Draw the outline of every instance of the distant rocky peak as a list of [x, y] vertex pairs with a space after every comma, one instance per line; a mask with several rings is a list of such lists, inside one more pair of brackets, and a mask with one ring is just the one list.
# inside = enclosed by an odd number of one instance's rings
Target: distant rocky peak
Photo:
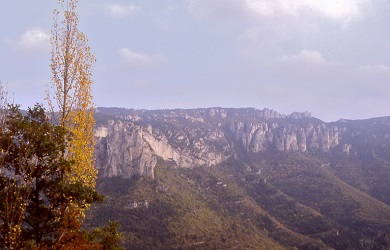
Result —
[[311, 113], [306, 111], [307, 112], [294, 112], [289, 115], [290, 118], [297, 119], [312, 118]]

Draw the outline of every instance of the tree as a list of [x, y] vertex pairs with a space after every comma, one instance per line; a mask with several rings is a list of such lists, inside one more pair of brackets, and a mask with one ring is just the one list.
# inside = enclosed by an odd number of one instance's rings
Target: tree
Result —
[[52, 113], [59, 112], [56, 118], [57, 124], [73, 133], [73, 139], [69, 146], [64, 152], [74, 163], [71, 170], [66, 173], [66, 179], [71, 182], [80, 180], [90, 187], [95, 187], [97, 174], [94, 165], [93, 157], [94, 149], [94, 136], [93, 132], [94, 120], [93, 115], [94, 109], [92, 101], [92, 74], [91, 69], [95, 60], [90, 50], [87, 37], [78, 29], [77, 0], [58, 0], [62, 11], [54, 10], [54, 24], [51, 36], [52, 51], [51, 54], [51, 62], [52, 78], [50, 84], [50, 88], [47, 92], [47, 99]]
[[106, 227], [96, 228], [91, 234], [91, 239], [93, 242], [97, 242], [100, 246], [101, 245], [103, 250], [122, 250], [123, 248], [119, 246], [118, 247], [118, 242], [122, 236], [122, 234], [118, 233], [117, 230], [119, 227], [119, 223], [111, 221], [110, 221], [108, 226]]
[[94, 189], [86, 185], [82, 181], [68, 182], [62, 181], [62, 173], [70, 170], [73, 162], [63, 156], [62, 152], [72, 140], [70, 133], [60, 126], [52, 124], [41, 106], [37, 105], [33, 109], [29, 109], [27, 116], [23, 116], [19, 110], [18, 106], [10, 106], [0, 137], [0, 198], [0, 248], [18, 249], [28, 246], [52, 246], [60, 242], [68, 231], [72, 231], [74, 238], [80, 237], [84, 234], [79, 230], [80, 226], [69, 225], [72, 230], [63, 230], [65, 223], [69, 224], [70, 219], [63, 217], [62, 210], [71, 211], [86, 207], [90, 203], [102, 200]]
[[[15, 178], [11, 178], [10, 171], [3, 167], [7, 164], [4, 160], [4, 155], [10, 150], [9, 146], [5, 147], [0, 145], [0, 223], [0, 246], [4, 246], [5, 244], [11, 248], [18, 248], [21, 230], [20, 229], [20, 225], [24, 217], [25, 205], [22, 201], [29, 196], [25, 191], [25, 185], [18, 183], [20, 181]], [[8, 113], [9, 113], [7, 108], [8, 102], [7, 95], [8, 93], [6, 88], [1, 81], [0, 84], [0, 136], [1, 134], [0, 143], [3, 144], [4, 136], [7, 130], [7, 126], [6, 124]]]
[[[87, 37], [78, 29], [78, 16], [76, 11], [78, 0], [57, 0], [62, 11], [54, 10], [54, 24], [51, 36], [52, 51], [51, 54], [51, 64], [52, 76], [49, 89], [47, 92], [47, 99], [52, 113], [58, 125], [72, 134], [72, 139], [62, 153], [65, 158], [72, 161], [71, 167], [61, 173], [61, 182], [73, 185], [80, 184], [79, 187], [88, 187], [93, 190], [96, 184], [97, 172], [94, 166], [94, 133], [93, 128], [95, 123], [94, 118], [94, 107], [92, 101], [92, 74], [91, 70], [95, 59], [90, 50]], [[63, 207], [61, 211], [63, 223], [63, 233], [61, 239], [57, 243], [56, 247], [61, 246], [63, 247], [74, 248], [72, 244], [82, 246], [86, 241], [85, 234], [74, 234], [74, 230], [80, 231], [84, 215], [84, 208], [88, 206], [87, 202], [83, 208], [76, 204], [72, 204], [76, 201], [71, 200], [71, 206]], [[54, 112], [58, 112], [56, 117]], [[118, 246], [116, 242], [113, 246]]]
[[0, 80], [0, 128], [1, 130], [4, 126], [5, 122], [6, 114], [8, 103], [8, 91], [6, 85], [4, 85]]
[[[78, 30], [77, 0], [58, 0], [60, 11], [54, 10], [54, 24], [51, 36], [52, 51], [51, 64], [52, 76], [47, 95], [47, 100], [53, 117], [48, 119], [43, 108], [39, 105], [29, 110], [28, 115], [24, 118], [17, 105], [7, 108], [1, 107], [0, 118], [0, 248], [15, 249], [25, 248], [54, 249], [99, 249], [103, 246], [97, 241], [92, 242], [87, 232], [81, 229], [84, 216], [84, 209], [92, 203], [103, 199], [95, 190], [97, 173], [94, 167], [94, 139], [93, 128], [94, 124], [92, 96], [92, 66], [95, 60], [88, 45], [87, 37]], [[110, 229], [114, 238], [104, 237], [101, 241], [117, 239], [116, 227]], [[0, 104], [4, 104], [2, 98]]]
[[[49, 89], [47, 92], [47, 100], [55, 121], [61, 127], [71, 132], [73, 138], [68, 145], [62, 152], [63, 156], [74, 162], [68, 170], [61, 173], [62, 182], [67, 182], [73, 184], [80, 181], [82, 184], [94, 189], [96, 184], [97, 172], [94, 166], [94, 135], [93, 131], [94, 121], [93, 115], [94, 111], [92, 100], [92, 66], [95, 60], [90, 50], [87, 37], [78, 29], [77, 0], [58, 0], [60, 7], [60, 11], [54, 9], [54, 23], [51, 35], [52, 52], [51, 53], [51, 64], [52, 76]], [[62, 208], [62, 217], [81, 222], [84, 218], [84, 209], [76, 205], [72, 207]], [[72, 232], [71, 225], [76, 227], [82, 224], [69, 222], [64, 223], [64, 234]], [[53, 115], [57, 112], [58, 116]]]

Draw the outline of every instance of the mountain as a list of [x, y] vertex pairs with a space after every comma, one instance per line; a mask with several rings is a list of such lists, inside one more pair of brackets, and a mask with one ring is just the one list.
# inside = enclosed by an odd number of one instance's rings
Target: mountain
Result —
[[365, 120], [343, 120], [327, 123], [313, 117], [308, 112], [283, 115], [269, 109], [257, 110], [252, 108], [234, 109], [215, 108], [182, 110], [138, 110], [114, 108], [97, 108], [96, 113], [97, 126], [96, 133], [96, 166], [99, 171], [98, 190], [106, 196], [105, 202], [92, 208], [87, 218], [87, 226], [93, 227], [103, 224], [105, 220], [118, 220], [125, 235], [123, 244], [130, 249], [323, 249], [390, 249], [390, 116]]

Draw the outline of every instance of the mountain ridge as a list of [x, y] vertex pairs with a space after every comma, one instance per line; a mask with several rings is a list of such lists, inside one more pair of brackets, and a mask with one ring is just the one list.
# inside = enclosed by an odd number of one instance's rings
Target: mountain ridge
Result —
[[[255, 153], [273, 150], [280, 151], [323, 152], [331, 151], [346, 154], [358, 154], [360, 133], [369, 133], [376, 130], [390, 127], [390, 118], [386, 117], [363, 120], [326, 123], [311, 116], [309, 112], [299, 113], [295, 112], [287, 116], [269, 109], [257, 110], [253, 108], [233, 109], [216, 108], [202, 109], [148, 110], [140, 110], [117, 108], [97, 108], [97, 144], [96, 148], [97, 156], [97, 167], [104, 175], [113, 176], [120, 173], [129, 177], [135, 173], [153, 175], [157, 155], [180, 167], [184, 167], [217, 164], [235, 155], [240, 151]], [[383, 133], [379, 132], [372, 135], [384, 138], [383, 143], [389, 143], [390, 131], [388, 130]], [[361, 124], [367, 127], [367, 122], [369, 131], [361, 130]], [[129, 150], [125, 151], [118, 149], [124, 147]]]
[[363, 120], [340, 120], [328, 124], [306, 113], [296, 113], [286, 116], [270, 110], [216, 108], [183, 110], [159, 110], [155, 111], [108, 108], [98, 108], [96, 115], [96, 167], [99, 171], [98, 190], [107, 197], [102, 206], [93, 207], [88, 218], [88, 226], [102, 226], [101, 219], [118, 220], [122, 223], [121, 231], [126, 235], [123, 244], [130, 249], [204, 249], [208, 248], [273, 249], [388, 249], [390, 245], [390, 147], [390, 116]]

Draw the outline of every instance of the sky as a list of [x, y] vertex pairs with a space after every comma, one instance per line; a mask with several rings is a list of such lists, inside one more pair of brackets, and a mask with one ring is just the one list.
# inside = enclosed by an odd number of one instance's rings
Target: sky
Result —
[[[120, 107], [140, 109], [203, 108], [210, 107], [236, 108], [240, 107], [269, 108], [284, 114], [309, 111], [313, 116], [328, 122], [340, 119], [361, 119], [390, 115], [390, 1], [386, 0], [171, 0], [80, 0], [77, 9], [79, 16], [79, 28], [89, 38], [89, 45], [97, 61], [93, 67], [93, 91], [95, 105], [99, 107]], [[44, 103], [45, 93], [50, 82], [50, 33], [53, 24], [52, 11], [60, 6], [53, 0], [1, 0], [0, 5], [0, 81], [8, 86], [9, 94], [13, 102], [21, 104], [24, 109], [37, 103]]]

